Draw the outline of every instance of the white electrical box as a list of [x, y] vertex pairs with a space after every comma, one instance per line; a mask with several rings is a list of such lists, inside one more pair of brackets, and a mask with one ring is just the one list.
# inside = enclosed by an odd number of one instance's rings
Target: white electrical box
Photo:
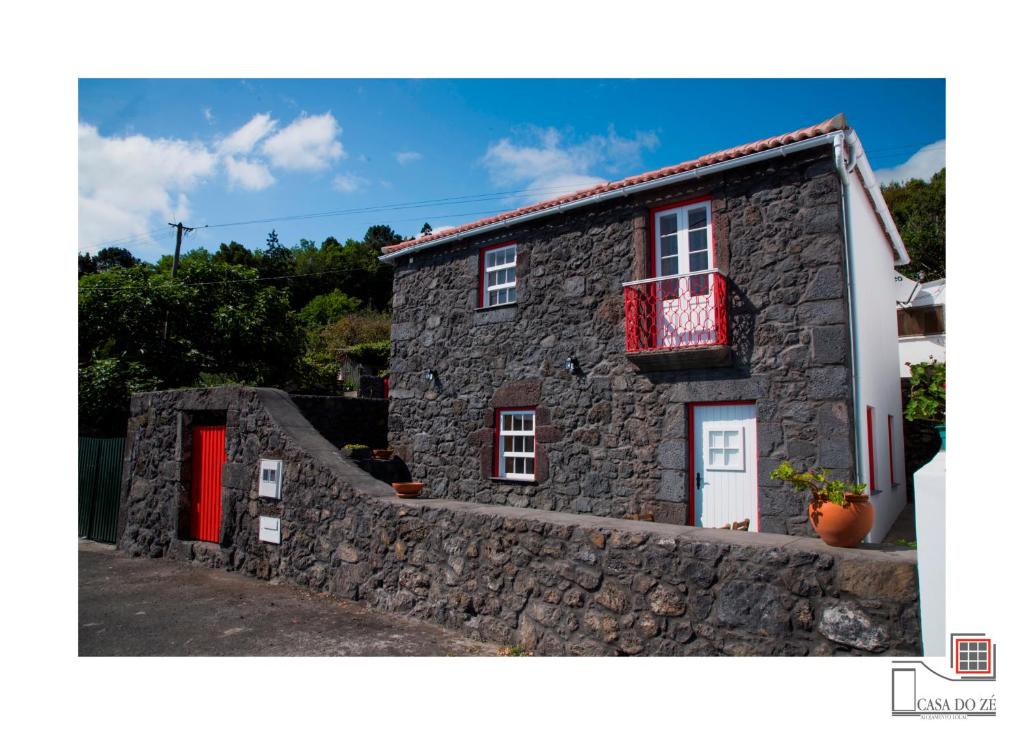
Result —
[[281, 535], [280, 526], [280, 518], [273, 517], [261, 516], [259, 520], [259, 540], [267, 543], [280, 544]]
[[259, 489], [259, 497], [264, 497], [276, 499], [281, 499], [281, 492], [283, 469], [283, 464], [281, 460], [271, 459], [260, 459], [260, 466]]

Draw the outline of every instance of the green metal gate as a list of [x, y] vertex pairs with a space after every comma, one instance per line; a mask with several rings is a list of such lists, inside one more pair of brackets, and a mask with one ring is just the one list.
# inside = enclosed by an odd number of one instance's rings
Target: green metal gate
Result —
[[95, 438], [79, 437], [79, 536], [108, 543], [115, 543], [116, 537], [124, 446], [124, 438]]

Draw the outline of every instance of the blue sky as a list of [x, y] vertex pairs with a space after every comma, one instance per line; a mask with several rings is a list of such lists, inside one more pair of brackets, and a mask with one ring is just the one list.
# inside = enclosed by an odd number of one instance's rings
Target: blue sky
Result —
[[[389, 224], [404, 235], [416, 234], [425, 220], [437, 227], [450, 226], [605, 180], [611, 180], [819, 122], [842, 110], [860, 135], [873, 166], [883, 179], [930, 175], [945, 163], [945, 81], [931, 80], [81, 80], [79, 84], [79, 250], [95, 251], [107, 244], [123, 245], [149, 261], [174, 250], [169, 221], [180, 219], [189, 225], [211, 225], [187, 238], [184, 249], [234, 240], [260, 248], [269, 230], [276, 229], [283, 244], [293, 245], [300, 239], [359, 238], [370, 224]], [[290, 216], [331, 212], [330, 216], [289, 220]], [[230, 224], [252, 220], [274, 220], [256, 224]]]

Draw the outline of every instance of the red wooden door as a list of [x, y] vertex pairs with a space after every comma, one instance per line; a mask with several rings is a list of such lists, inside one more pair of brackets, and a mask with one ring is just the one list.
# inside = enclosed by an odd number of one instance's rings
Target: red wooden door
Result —
[[218, 542], [222, 512], [221, 499], [221, 485], [222, 467], [226, 458], [225, 449], [226, 426], [195, 426], [193, 430], [192, 452], [191, 521], [192, 536], [196, 540]]

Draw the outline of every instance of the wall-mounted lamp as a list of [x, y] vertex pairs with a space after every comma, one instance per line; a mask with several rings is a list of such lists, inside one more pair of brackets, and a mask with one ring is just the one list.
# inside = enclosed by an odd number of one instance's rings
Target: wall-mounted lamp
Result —
[[571, 356], [565, 360], [564, 366], [567, 372], [574, 375], [580, 373], [580, 368], [579, 363], [574, 356]]
[[432, 384], [436, 383], [438, 377], [436, 372], [432, 369], [426, 369], [423, 374], [423, 378], [425, 382]]

